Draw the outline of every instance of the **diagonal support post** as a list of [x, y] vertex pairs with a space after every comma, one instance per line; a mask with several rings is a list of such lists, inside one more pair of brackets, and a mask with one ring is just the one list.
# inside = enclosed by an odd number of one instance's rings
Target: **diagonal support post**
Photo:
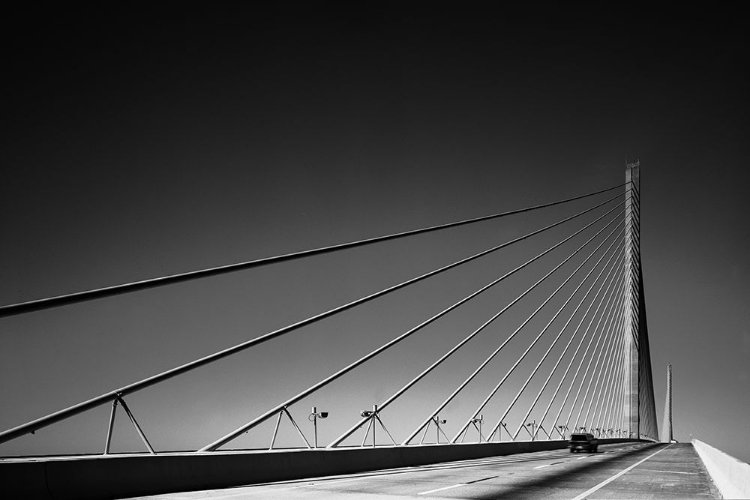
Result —
[[284, 407], [278, 412], [278, 416], [273, 433], [272, 440], [270, 445], [269, 450], [272, 450], [274, 446], [280, 424], [281, 419], [283, 414], [286, 414], [292, 424], [295, 428], [309, 450], [313, 448], [311, 446], [298, 425], [286, 407]]
[[[389, 437], [394, 445], [397, 445], [391, 434], [388, 430], [379, 416], [379, 412], [378, 405], [373, 405], [373, 410], [363, 410], [360, 414], [364, 417], [366, 417], [367, 427], [361, 446], [364, 447], [369, 435], [370, 429], [372, 429], [372, 447], [376, 447], [376, 434], [375, 436], [376, 420]], [[333, 447], [331, 444], [329, 448]]]
[[[140, 426], [134, 416], [125, 402], [119, 395], [117, 398], [117, 400], [124, 410], [134, 426], [137, 432], [149, 451], [151, 455], [156, 455], [154, 450]], [[114, 413], [115, 407], [113, 404], [113, 409], [111, 418], [112, 424], [114, 421]]]
[[498, 441], [502, 441], [502, 429], [504, 429], [511, 441], [516, 441], [513, 435], [508, 429], [506, 423], [501, 421], [493, 430], [489, 436], [487, 440], [488, 442], [492, 440], [497, 433]]
[[118, 399], [114, 399], [112, 403], [111, 413], [110, 416], [107, 433], [105, 446], [104, 455], [108, 455], [110, 450], [111, 441], [114, 423], [116, 414], [116, 410], [118, 402]]

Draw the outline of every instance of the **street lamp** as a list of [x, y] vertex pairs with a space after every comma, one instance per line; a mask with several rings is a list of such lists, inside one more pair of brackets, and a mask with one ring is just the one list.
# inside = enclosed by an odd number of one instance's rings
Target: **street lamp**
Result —
[[325, 411], [317, 412], [317, 407], [313, 406], [310, 414], [307, 419], [314, 423], [314, 447], [316, 448], [318, 447], [317, 434], [317, 419], [319, 418], [324, 419], [328, 417], [328, 412]]
[[440, 420], [438, 416], [436, 415], [435, 414], [434, 421], [436, 424], [436, 443], [439, 444], [440, 442], [440, 436], [439, 438], [440, 430], [440, 424], [444, 424], [448, 421], [444, 419]]
[[[379, 417], [377, 417], [378, 410], [377, 405], [373, 405], [373, 410], [361, 410], [360, 413], [361, 416], [369, 419], [369, 425], [364, 438], [366, 440], [370, 428], [371, 426], [373, 432], [372, 440], [372, 444], [373, 448], [376, 447], [376, 443], [375, 428], [376, 428], [375, 419]], [[364, 446], [364, 439], [363, 441], [362, 446]]]
[[532, 423], [528, 423], [524, 424], [528, 427], [531, 427], [532, 430], [531, 435], [531, 440], [534, 441], [535, 437], [535, 426], [536, 428], [535, 419]]
[[479, 434], [479, 441], [481, 444], [482, 440], [482, 429], [483, 415], [478, 416], [480, 417], [475, 417], [471, 419], [471, 422], [476, 426], [477, 422], [479, 424], [478, 428]]

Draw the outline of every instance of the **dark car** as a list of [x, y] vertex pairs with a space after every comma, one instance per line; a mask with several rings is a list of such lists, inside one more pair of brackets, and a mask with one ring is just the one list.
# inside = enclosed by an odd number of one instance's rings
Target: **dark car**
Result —
[[581, 450], [585, 450], [589, 452], [597, 452], [598, 446], [598, 440], [592, 434], [584, 433], [572, 433], [569, 442], [570, 453]]

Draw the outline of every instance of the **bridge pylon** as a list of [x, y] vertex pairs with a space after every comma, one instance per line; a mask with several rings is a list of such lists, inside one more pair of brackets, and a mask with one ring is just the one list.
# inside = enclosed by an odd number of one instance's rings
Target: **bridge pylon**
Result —
[[665, 405], [662, 429], [661, 435], [662, 437], [661, 441], [667, 443], [674, 442], [672, 424], [672, 368], [671, 364], [668, 364], [667, 369], [667, 381]]
[[624, 396], [624, 428], [629, 437], [658, 440], [654, 395], [643, 285], [643, 275], [641, 267], [640, 238], [640, 161], [626, 164], [625, 223], [625, 259], [624, 322], [623, 335], [625, 379]]

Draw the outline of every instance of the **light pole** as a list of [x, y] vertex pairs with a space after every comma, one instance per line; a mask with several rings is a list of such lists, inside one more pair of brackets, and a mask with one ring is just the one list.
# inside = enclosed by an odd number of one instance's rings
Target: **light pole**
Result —
[[[377, 405], [373, 405], [373, 410], [361, 410], [360, 414], [362, 417], [366, 417], [370, 418], [370, 427], [372, 427], [373, 436], [373, 440], [372, 444], [373, 448], [376, 447], [375, 426], [376, 428], [375, 421], [377, 417], [377, 411], [378, 413]], [[366, 440], [367, 435], [366, 433], [365, 438]], [[364, 440], [362, 445], [364, 446]], [[369, 433], [369, 426], [368, 431]]]
[[313, 405], [310, 415], [308, 416], [308, 420], [312, 421], [314, 426], [314, 447], [316, 448], [318, 447], [317, 434], [317, 419], [319, 418], [324, 419], [328, 417], [328, 412], [325, 411], [317, 412], [317, 408]]
[[440, 424], [444, 424], [447, 423], [447, 420], [443, 419], [444, 420], [440, 420], [438, 415], [437, 414], [434, 418], [434, 419], [436, 426], [436, 443], [439, 444], [440, 442], [440, 436], [439, 438], [440, 430]]
[[532, 430], [531, 435], [531, 440], [534, 441], [535, 439], [535, 426], [536, 428], [535, 420], [530, 423], [524, 424], [528, 427], [531, 427]]
[[478, 428], [479, 434], [479, 441], [481, 444], [482, 440], [482, 429], [483, 415], [478, 416], [480, 417], [476, 417], [471, 420], [472, 423], [476, 426], [477, 422], [479, 424]]

